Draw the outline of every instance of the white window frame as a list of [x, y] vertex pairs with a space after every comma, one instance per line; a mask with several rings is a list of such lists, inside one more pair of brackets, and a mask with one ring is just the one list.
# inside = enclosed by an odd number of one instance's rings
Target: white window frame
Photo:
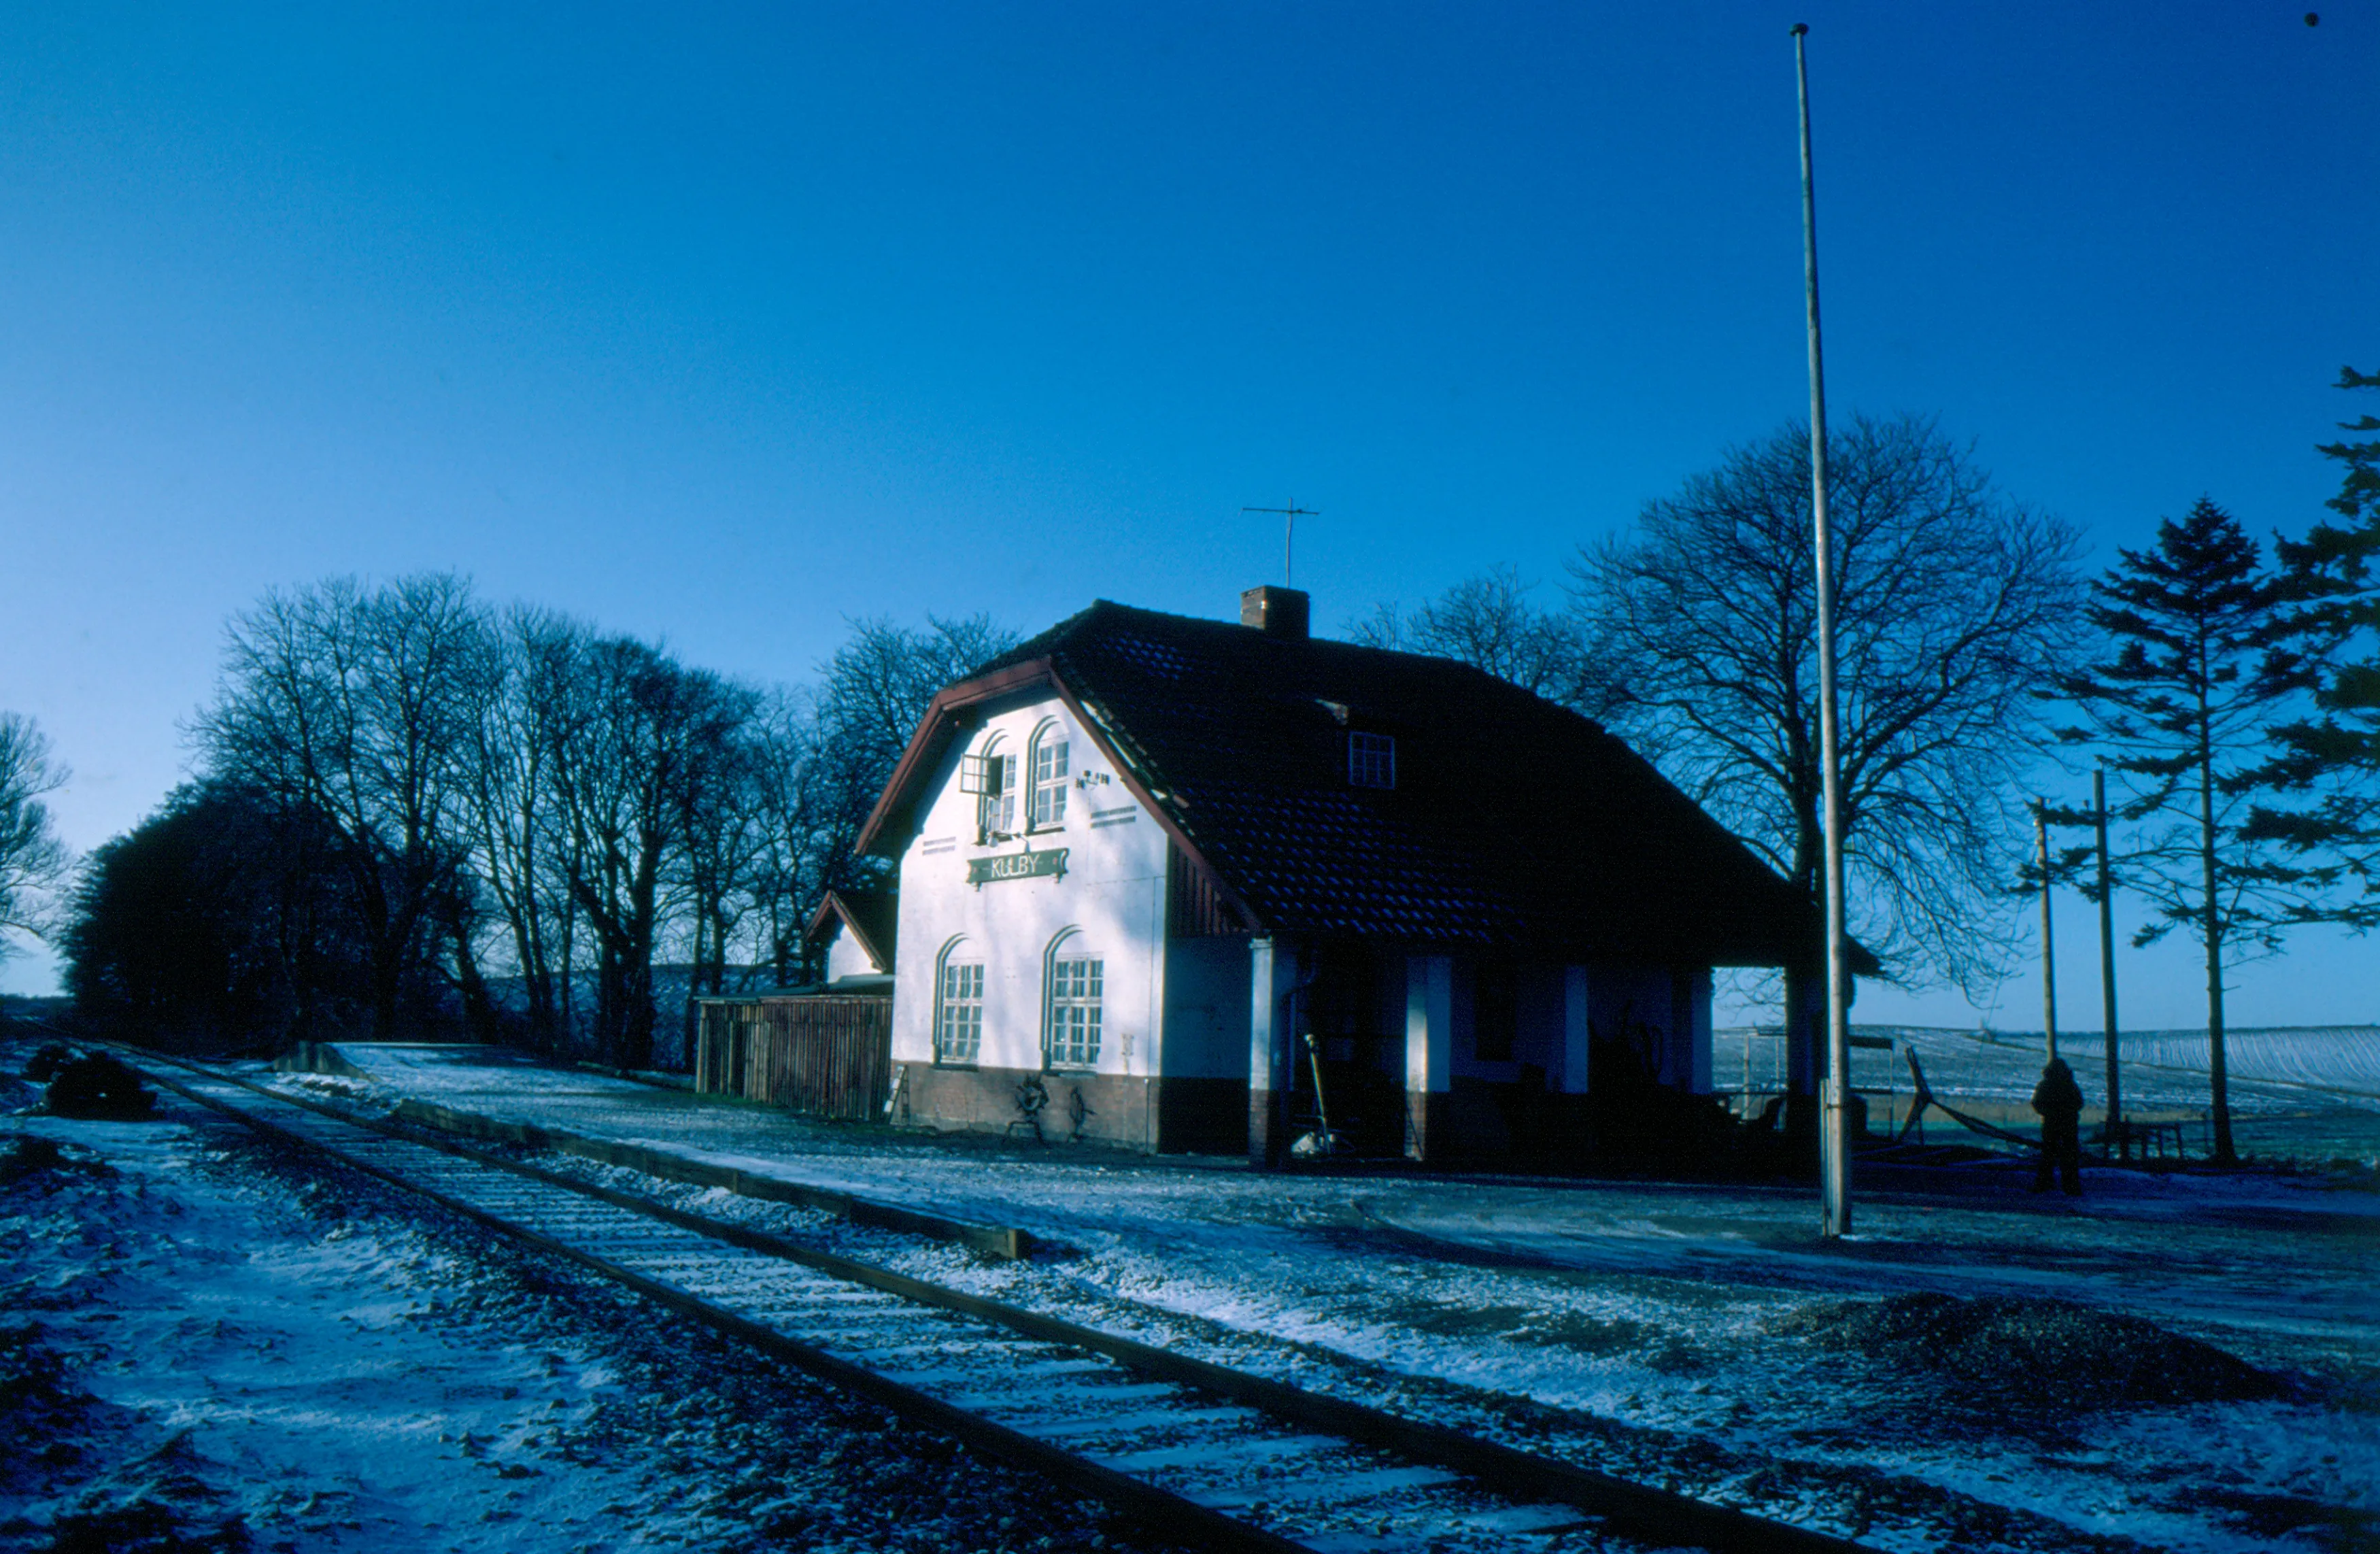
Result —
[[932, 1039], [934, 1062], [939, 1065], [975, 1066], [980, 1058], [986, 969], [981, 960], [965, 958], [972, 946], [961, 940], [947, 947], [937, 962]]
[[988, 743], [980, 756], [982, 775], [978, 800], [978, 844], [990, 844], [1016, 835], [1018, 759], [1002, 748], [997, 737]]
[[1025, 784], [1029, 792], [1028, 830], [1035, 831], [1062, 829], [1064, 825], [1068, 785], [1071, 771], [1068, 730], [1052, 719], [1037, 729], [1029, 744]]
[[1353, 786], [1392, 791], [1396, 786], [1396, 743], [1393, 735], [1367, 731], [1354, 730], [1348, 734], [1348, 780]]
[[1043, 1035], [1044, 1065], [1049, 1069], [1096, 1070], [1103, 1046], [1104, 957], [1089, 950], [1079, 933], [1070, 930], [1054, 941], [1046, 960]]

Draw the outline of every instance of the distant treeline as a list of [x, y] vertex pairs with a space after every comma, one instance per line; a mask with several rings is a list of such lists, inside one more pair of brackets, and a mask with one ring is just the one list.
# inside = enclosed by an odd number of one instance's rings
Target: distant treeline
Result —
[[808, 977], [801, 924], [826, 888], [856, 883], [874, 867], [850, 845], [933, 692], [1015, 640], [983, 616], [908, 627], [860, 620], [814, 686], [758, 686], [685, 663], [662, 648], [535, 607], [492, 608], [460, 577], [436, 573], [370, 587], [346, 579], [271, 595], [230, 623], [218, 687], [191, 727], [200, 772], [141, 826], [94, 852], [82, 873], [65, 941], [68, 986], [82, 1011], [199, 1045], [264, 1045], [326, 1037], [472, 1036], [637, 1065], [675, 1058], [681, 1043], [656, 994], [657, 961], [690, 965], [690, 993], [727, 991], [730, 967], [759, 967], [780, 983]]

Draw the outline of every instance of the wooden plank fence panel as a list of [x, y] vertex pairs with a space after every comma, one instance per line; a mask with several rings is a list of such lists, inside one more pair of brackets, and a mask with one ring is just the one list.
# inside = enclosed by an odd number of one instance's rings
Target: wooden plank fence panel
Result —
[[856, 1121], [875, 1119], [890, 1081], [891, 999], [887, 996], [820, 995], [739, 1002], [705, 1003], [698, 1030], [697, 1087], [701, 1092], [736, 1095], [811, 1115]]

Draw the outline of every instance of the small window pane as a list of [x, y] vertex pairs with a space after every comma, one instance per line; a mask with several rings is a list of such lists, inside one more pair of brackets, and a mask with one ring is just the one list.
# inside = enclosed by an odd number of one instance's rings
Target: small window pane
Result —
[[1094, 958], [1072, 958], [1056, 961], [1052, 967], [1050, 1023], [1047, 1038], [1049, 1059], [1053, 1065], [1087, 1067], [1096, 1064], [1100, 1049], [1102, 1018], [1103, 961]]
[[1053, 735], [1039, 740], [1033, 752], [1032, 823], [1038, 827], [1062, 825], [1064, 819], [1069, 770], [1069, 744], [1065, 738]]
[[937, 1035], [937, 1060], [948, 1062], [972, 1062], [979, 1054], [985, 969], [981, 963], [952, 963], [943, 965], [940, 993]]

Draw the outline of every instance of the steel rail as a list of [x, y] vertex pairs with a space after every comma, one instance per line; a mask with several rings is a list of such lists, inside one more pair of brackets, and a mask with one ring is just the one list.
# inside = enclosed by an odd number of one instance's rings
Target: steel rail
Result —
[[639, 1196], [293, 1096], [206, 1066], [140, 1050], [137, 1056], [152, 1080], [268, 1135], [297, 1142], [516, 1239], [578, 1263], [669, 1307], [968, 1443], [1092, 1495], [1172, 1536], [1191, 1533], [1210, 1547], [1279, 1550], [1306, 1547], [961, 1408], [769, 1328], [671, 1283], [505, 1218], [177, 1082], [149, 1066], [160, 1061], [350, 1127], [575, 1194], [744, 1250], [799, 1266], [912, 1303], [970, 1317], [1042, 1342], [1096, 1354], [1146, 1376], [1220, 1397], [1395, 1456], [1454, 1472], [1500, 1495], [1567, 1505], [1598, 1519], [1606, 1530], [1667, 1546], [1692, 1545], [1724, 1554], [1863, 1554], [1865, 1545], [1527, 1452], [1470, 1435], [1207, 1362], [808, 1246], [782, 1236], [697, 1214]]
[[[152, 1070], [150, 1079], [272, 1137], [307, 1147], [519, 1243], [577, 1264], [656, 1303], [995, 1457], [1046, 1475], [1067, 1487], [1105, 1501], [1153, 1529], [1187, 1536], [1196, 1545], [1262, 1554], [1314, 1554], [1305, 1546], [955, 1406], [701, 1298], [676, 1284], [646, 1274], [255, 1115]], [[395, 1135], [406, 1141], [504, 1169], [516, 1169], [519, 1163], [433, 1141]], [[558, 1185], [584, 1186], [540, 1171], [524, 1172]], [[232, 1075], [210, 1074], [286, 1101]], [[358, 1123], [324, 1108], [307, 1107], [342, 1122]], [[640, 1202], [639, 1212], [663, 1207]]]

